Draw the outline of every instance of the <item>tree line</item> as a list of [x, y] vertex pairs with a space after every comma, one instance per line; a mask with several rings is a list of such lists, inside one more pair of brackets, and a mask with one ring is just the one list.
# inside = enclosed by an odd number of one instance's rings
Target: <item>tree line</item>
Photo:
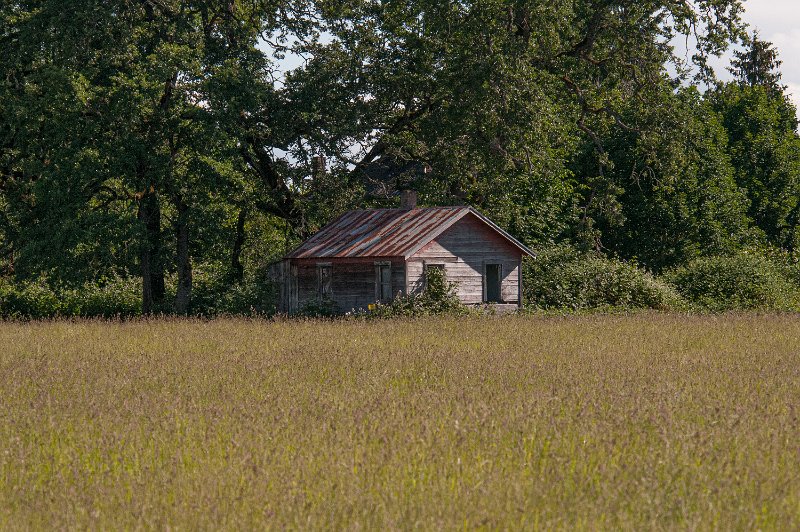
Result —
[[[222, 292], [262, 278], [266, 265], [342, 211], [352, 208], [394, 206], [400, 188], [417, 189], [424, 205], [471, 204], [532, 247], [568, 245], [636, 263], [658, 274], [702, 256], [731, 254], [743, 249], [769, 249], [794, 254], [800, 242], [800, 155], [796, 111], [780, 81], [780, 61], [774, 47], [746, 29], [741, 0], [481, 0], [477, 1], [295, 0], [161, 0], [73, 1], [4, 1], [0, 15], [0, 275], [13, 284], [37, 280], [66, 289], [124, 279], [140, 281], [141, 311], [188, 313], [197, 300], [201, 280]], [[733, 46], [739, 46], [731, 65], [732, 82], [719, 83], [708, 61]], [[676, 50], [674, 42], [692, 42], [692, 52]]]

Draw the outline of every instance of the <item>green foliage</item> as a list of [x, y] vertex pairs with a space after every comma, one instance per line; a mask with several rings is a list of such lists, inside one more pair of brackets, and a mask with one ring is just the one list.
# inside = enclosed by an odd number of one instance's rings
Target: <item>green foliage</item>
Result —
[[[0, 279], [0, 318], [41, 318], [78, 316], [83, 317], [128, 317], [141, 315], [141, 283], [139, 279], [115, 277], [98, 282], [90, 282], [78, 287], [54, 287], [45, 277], [33, 280], [14, 283], [7, 279]], [[276, 312], [277, 288], [264, 274], [248, 276], [240, 282], [233, 281], [225, 274], [214, 268], [200, 268], [195, 270], [193, 295], [188, 313], [194, 316], [240, 315], [245, 316], [267, 316]], [[174, 295], [168, 290], [168, 296]]]
[[329, 298], [325, 297], [318, 299], [312, 299], [305, 302], [296, 314], [297, 316], [311, 318], [330, 318], [339, 315], [341, 312], [336, 303]]
[[194, 316], [243, 315], [258, 315], [265, 316], [274, 314], [276, 310], [277, 296], [277, 288], [271, 280], [267, 278], [265, 270], [257, 270], [254, 275], [248, 275], [240, 281], [233, 280], [225, 269], [202, 266], [194, 269], [192, 297], [188, 313]]
[[88, 317], [103, 317], [107, 318], [120, 316], [124, 317], [133, 316], [141, 314], [141, 281], [136, 278], [122, 278], [116, 277], [102, 282], [85, 284], [82, 288], [65, 291], [61, 293], [66, 302], [66, 307], [70, 310], [69, 315], [74, 315]]
[[681, 90], [676, 94], [665, 85], [662, 104], [655, 110], [643, 108], [631, 109], [625, 119], [637, 125], [641, 133], [618, 130], [605, 142], [613, 165], [605, 174], [617, 192], [613, 200], [617, 206], [613, 217], [606, 215], [599, 227], [602, 244], [614, 254], [628, 260], [635, 260], [655, 272], [683, 263], [704, 253], [731, 253], [748, 240], [747, 198], [737, 185], [730, 159], [725, 149], [727, 139], [725, 130], [716, 114], [694, 89]]
[[425, 276], [425, 287], [421, 294], [399, 295], [391, 302], [387, 304], [376, 304], [374, 309], [364, 315], [370, 317], [381, 318], [404, 317], [415, 317], [448, 314], [446, 315], [462, 315], [468, 313], [468, 308], [461, 303], [457, 295], [457, 284], [447, 279], [445, 269], [435, 268], [427, 268]]
[[76, 288], [53, 289], [44, 277], [35, 280], [14, 284], [6, 280], [0, 280], [0, 318], [43, 318], [76, 316], [85, 317], [101, 317], [105, 318], [134, 316], [141, 314], [141, 282], [134, 278], [114, 278], [95, 283], [88, 283]]
[[781, 77], [780, 68], [782, 61], [778, 59], [778, 52], [771, 43], [760, 39], [757, 30], [752, 36], [748, 36], [743, 40], [747, 47], [743, 50], [734, 52], [734, 57], [731, 61], [731, 65], [728, 69], [740, 85], [754, 87], [759, 86], [765, 88], [774, 95], [782, 94], [786, 88], [780, 84]]
[[675, 287], [687, 300], [703, 309], [717, 312], [729, 310], [796, 310], [800, 308], [800, 285], [792, 282], [785, 268], [760, 254], [744, 252], [736, 255], [699, 258], [686, 265], [675, 269], [665, 274], [665, 279]]
[[558, 246], [538, 251], [536, 259], [525, 261], [523, 272], [523, 288], [526, 307], [538, 309], [580, 310], [614, 308], [648, 308], [662, 310], [682, 309], [685, 305], [680, 296], [670, 287], [634, 265], [610, 259], [598, 254], [581, 252], [567, 246]]
[[746, 194], [749, 206], [748, 213], [754, 224], [765, 236], [768, 243], [774, 246], [796, 250], [800, 244], [800, 138], [797, 133], [796, 109], [786, 95], [778, 93], [767, 87], [745, 85], [733, 82], [720, 87], [709, 94], [709, 101], [722, 118], [722, 122], [727, 132], [727, 151], [732, 161], [736, 183]]
[[0, 280], [0, 315], [4, 318], [42, 318], [56, 316], [62, 314], [63, 310], [62, 300], [42, 279], [18, 285], [13, 284], [7, 280]]
[[[60, 290], [105, 285], [105, 278], [141, 278], [142, 313], [165, 311], [201, 314], [271, 312], [274, 296], [258, 273], [264, 265], [347, 208], [389, 204], [398, 186], [414, 186], [425, 204], [473, 204], [526, 243], [539, 246], [565, 240], [642, 264], [655, 273], [708, 253], [730, 254], [762, 236], [774, 245], [793, 249], [798, 240], [800, 144], [792, 131], [795, 109], [779, 103], [783, 88], [771, 86], [766, 104], [756, 91], [744, 98], [719, 92], [715, 101], [702, 97], [690, 77], [692, 67], [707, 83], [712, 77], [706, 60], [744, 36], [741, 0], [606, 2], [591, 1], [373, 2], [209, 2], [198, 0], [121, 3], [75, 0], [67, 12], [59, 0], [0, 4], [0, 243], [0, 270], [29, 291], [34, 313], [57, 305], [35, 288], [41, 275]], [[739, 54], [733, 65], [749, 89], [777, 81], [777, 53], [755, 37], [749, 54]], [[690, 66], [669, 44], [681, 36], [691, 39], [699, 49]], [[449, 306], [424, 296], [405, 305], [434, 313]], [[614, 294], [595, 299], [643, 304]], [[305, 58], [288, 72], [286, 55]], [[119, 312], [131, 312], [126, 299]]]

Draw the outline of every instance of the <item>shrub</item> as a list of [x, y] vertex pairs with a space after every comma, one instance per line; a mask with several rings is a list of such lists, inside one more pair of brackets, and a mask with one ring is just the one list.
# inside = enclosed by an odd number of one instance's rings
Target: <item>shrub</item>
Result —
[[5, 318], [44, 318], [62, 314], [64, 306], [60, 297], [49, 287], [44, 278], [40, 278], [36, 280], [19, 284], [15, 284], [6, 279], [0, 281], [0, 315]]
[[[127, 317], [141, 314], [141, 279], [134, 277], [114, 277], [86, 283], [76, 288], [55, 287], [43, 276], [31, 281], [15, 282], [7, 278], [0, 278], [0, 317], [37, 319], [53, 317]], [[277, 301], [277, 288], [264, 271], [248, 276], [241, 282], [233, 282], [224, 269], [204, 265], [193, 272], [193, 288], [189, 314], [203, 316], [213, 316], [222, 314], [241, 315], [270, 315], [275, 313]], [[164, 307], [156, 311], [170, 313], [175, 296], [176, 276], [170, 273], [166, 280], [167, 290]]]
[[730, 310], [796, 310], [800, 302], [800, 291], [787, 275], [787, 269], [758, 253], [742, 253], [737, 255], [700, 258], [694, 260], [685, 266], [675, 269], [665, 274], [665, 279], [669, 282], [688, 300], [700, 308], [716, 312]]
[[322, 299], [313, 299], [306, 302], [303, 305], [296, 314], [299, 316], [303, 316], [313, 318], [333, 317], [341, 313], [340, 310], [334, 301], [326, 297]]
[[115, 277], [98, 283], [88, 283], [78, 289], [62, 291], [61, 295], [64, 302], [61, 314], [86, 317], [128, 317], [141, 314], [141, 280], [137, 278], [129, 278]]
[[647, 272], [631, 264], [611, 259], [596, 253], [584, 253], [567, 246], [559, 246], [538, 251], [536, 259], [526, 260], [523, 270], [523, 283], [524, 299], [528, 307], [539, 309], [581, 310], [611, 308], [647, 308], [665, 310], [684, 308], [685, 304], [676, 291]]
[[228, 284], [227, 290], [221, 294], [219, 312], [236, 315], [259, 315], [268, 316], [277, 313], [278, 287], [274, 281], [263, 276], [258, 275], [244, 279], [241, 283]]
[[141, 313], [141, 281], [136, 279], [117, 277], [96, 282], [89, 282], [78, 288], [63, 288], [57, 289], [50, 286], [45, 278], [41, 277], [33, 281], [14, 283], [7, 279], [0, 280], [0, 318], [25, 318], [38, 319], [62, 316], [101, 317], [116, 317], [137, 315]]
[[445, 314], [464, 314], [468, 313], [467, 307], [461, 303], [457, 295], [457, 284], [447, 280], [445, 271], [438, 268], [430, 268], [426, 270], [425, 288], [421, 294], [398, 295], [390, 304], [377, 304], [374, 310], [369, 313], [370, 317], [382, 318], [397, 317], [412, 317]]
[[[268, 277], [265, 270], [245, 277], [241, 282], [231, 280], [230, 276], [225, 269], [204, 265], [196, 268], [193, 274], [193, 289], [189, 312], [194, 315], [211, 316], [224, 314], [235, 315], [270, 315], [276, 313], [277, 299], [277, 287]], [[173, 299], [175, 294], [170, 294]]]

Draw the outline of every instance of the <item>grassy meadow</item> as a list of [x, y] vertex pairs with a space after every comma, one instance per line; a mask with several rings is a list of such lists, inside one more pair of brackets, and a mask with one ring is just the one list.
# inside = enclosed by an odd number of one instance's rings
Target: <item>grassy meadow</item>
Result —
[[789, 315], [676, 316], [645, 314], [572, 318], [446, 318], [421, 321], [342, 322], [184, 321], [0, 323], [0, 529], [124, 528], [223, 529], [260, 528], [433, 529], [446, 528], [799, 529], [800, 520], [800, 317]]

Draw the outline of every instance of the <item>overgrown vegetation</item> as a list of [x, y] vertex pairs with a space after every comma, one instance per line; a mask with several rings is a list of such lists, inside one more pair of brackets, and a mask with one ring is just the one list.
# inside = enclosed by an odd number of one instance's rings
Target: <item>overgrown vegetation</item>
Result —
[[[738, 310], [768, 310], [779, 311], [800, 310], [800, 267], [788, 253], [768, 253], [752, 250], [734, 255], [702, 257], [657, 276], [632, 263], [608, 258], [601, 253], [581, 251], [571, 246], [554, 246], [538, 249], [536, 259], [525, 261], [523, 269], [524, 303], [527, 310], [569, 312], [644, 309], [663, 311], [683, 311], [722, 312]], [[0, 281], [0, 318], [105, 317], [131, 317], [141, 315], [140, 286], [136, 280], [116, 278], [75, 288], [52, 288], [43, 277], [34, 281], [18, 284]], [[188, 315], [210, 317], [223, 315], [272, 316], [276, 311], [278, 287], [265, 275], [248, 277], [241, 282], [233, 282], [223, 273], [201, 272], [195, 277], [195, 295], [188, 310]], [[427, 273], [426, 288], [418, 294], [398, 295], [390, 303], [374, 305], [371, 309], [359, 309], [349, 315], [373, 318], [393, 318], [484, 313], [492, 307], [473, 309], [462, 304], [456, 294], [456, 285], [448, 280], [442, 270], [430, 269]], [[344, 312], [330, 300], [311, 300], [297, 314], [302, 317], [337, 317]], [[162, 312], [173, 312], [169, 307]]]
[[540, 250], [535, 260], [526, 261], [524, 267], [524, 296], [526, 304], [531, 308], [549, 310], [579, 310], [613, 308], [620, 309], [643, 308], [663, 310], [678, 310], [686, 307], [686, 303], [672, 287], [632, 264], [610, 259], [600, 254], [591, 252], [581, 252], [571, 247], [562, 246]]
[[[266, 265], [346, 209], [394, 206], [400, 188], [416, 189], [423, 205], [470, 204], [529, 246], [543, 248], [556, 244], [597, 251], [607, 257], [568, 262], [570, 280], [561, 296], [540, 285], [535, 304], [576, 309], [602, 305], [671, 307], [672, 296], [633, 264], [658, 275], [708, 256], [731, 256], [753, 248], [796, 255], [800, 232], [800, 148], [796, 111], [780, 81], [780, 59], [774, 46], [747, 32], [740, 0], [606, 2], [557, 0], [434, 2], [211, 2], [196, 0], [121, 3], [74, 0], [67, 14], [62, 0], [0, 2], [0, 269], [7, 301], [0, 315], [60, 315], [269, 313], [269, 289], [260, 276]], [[717, 82], [707, 60], [735, 45], [731, 82]], [[697, 43], [689, 55], [670, 48], [669, 42]], [[139, 286], [139, 304], [133, 305], [124, 286]], [[594, 280], [581, 284], [575, 277], [581, 268]], [[409, 313], [421, 302], [408, 301]]]
[[310, 299], [304, 303], [297, 314], [299, 317], [316, 318], [330, 318], [341, 314], [342, 310], [338, 308], [335, 302], [328, 297], [320, 299]]
[[421, 293], [404, 295], [399, 294], [388, 304], [376, 304], [373, 308], [362, 314], [367, 317], [382, 318], [416, 317], [447, 314], [452, 315], [463, 315], [469, 313], [468, 308], [461, 303], [457, 295], [457, 285], [447, 279], [444, 268], [428, 268], [425, 272], [425, 286]]
[[115, 278], [95, 283], [88, 283], [77, 288], [69, 288], [53, 289], [43, 278], [32, 281], [16, 284], [0, 279], [0, 318], [30, 318], [34, 319], [77, 316], [84, 317], [127, 317], [141, 315], [140, 283], [134, 279]]
[[240, 281], [232, 279], [225, 270], [221, 270], [205, 272], [201, 271], [199, 276], [195, 274], [193, 296], [186, 313], [195, 316], [241, 315], [252, 316], [272, 316], [276, 311], [278, 288], [273, 280], [268, 277], [265, 267], [244, 276]]
[[793, 315], [704, 317], [637, 314], [631, 317], [390, 320], [265, 322], [258, 320], [0, 323], [0, 529], [411, 529], [656, 529], [795, 530], [800, 528], [800, 504], [797, 406], [800, 402], [800, 319]]
[[[52, 287], [45, 277], [21, 283], [0, 279], [0, 318], [29, 319], [64, 317], [108, 318], [141, 316], [141, 282], [134, 278], [115, 278], [86, 283], [77, 287]], [[195, 277], [195, 288], [191, 304], [182, 314], [208, 317], [224, 315], [268, 316], [276, 313], [277, 286], [265, 275], [248, 277], [239, 282], [232, 281], [227, 275], [197, 270]], [[176, 311], [171, 305], [156, 309], [162, 314], [170, 314]], [[174, 295], [174, 291], [168, 289], [167, 294]]]
[[686, 298], [703, 309], [714, 311], [739, 310], [800, 310], [800, 286], [787, 277], [787, 272], [772, 260], [755, 253], [743, 253], [736, 255], [695, 259], [687, 265], [668, 273], [665, 278]]

